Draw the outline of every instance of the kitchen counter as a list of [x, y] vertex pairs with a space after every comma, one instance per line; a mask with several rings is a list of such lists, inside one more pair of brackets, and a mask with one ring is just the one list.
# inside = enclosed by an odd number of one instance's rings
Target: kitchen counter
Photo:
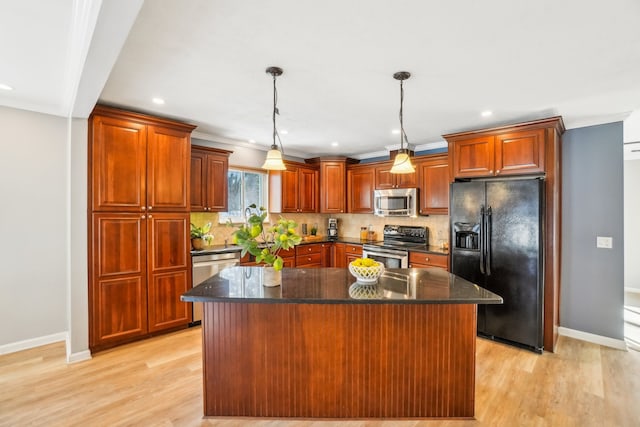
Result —
[[204, 303], [203, 346], [204, 415], [213, 417], [322, 418], [392, 418], [443, 418], [472, 419], [474, 415], [477, 304], [496, 304], [502, 302], [500, 297], [441, 269], [388, 269], [376, 285], [360, 286], [346, 269], [330, 268], [301, 269], [283, 268], [281, 287], [262, 286], [263, 267], [229, 267], [183, 295], [182, 300]]
[[[330, 240], [326, 238], [316, 240], [302, 241], [299, 245], [303, 245], [319, 243], [341, 243], [362, 245], [365, 244], [372, 244], [381, 243], [377, 241], [362, 240], [358, 238], [350, 237], [340, 237], [336, 240]], [[202, 250], [191, 250], [191, 255], [204, 255], [216, 253], [220, 253], [241, 251], [241, 247], [237, 245], [212, 245], [214, 246], [209, 246]], [[409, 251], [416, 252], [439, 254], [444, 255], [448, 255], [449, 251], [437, 246], [426, 245], [424, 246], [420, 246], [408, 248]]]
[[183, 301], [195, 302], [232, 301], [238, 302], [332, 304], [387, 304], [391, 303], [402, 304], [499, 304], [503, 302], [501, 297], [470, 282], [439, 268], [417, 269], [387, 269], [375, 285], [361, 286], [346, 268], [283, 268], [282, 273], [282, 285], [271, 289], [263, 286], [264, 267], [229, 267], [181, 296]]

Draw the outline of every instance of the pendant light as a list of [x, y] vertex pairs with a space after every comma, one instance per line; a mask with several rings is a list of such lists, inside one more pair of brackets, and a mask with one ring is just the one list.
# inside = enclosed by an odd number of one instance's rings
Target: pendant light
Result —
[[415, 168], [412, 164], [409, 155], [409, 150], [404, 148], [404, 142], [406, 141], [409, 147], [409, 143], [403, 126], [403, 102], [404, 98], [403, 81], [409, 78], [411, 74], [405, 71], [395, 72], [393, 78], [400, 81], [400, 111], [399, 115], [401, 128], [400, 133], [401, 146], [396, 155], [390, 173], [397, 174], [406, 174], [415, 172]]
[[[282, 157], [283, 151], [282, 145], [276, 126], [276, 114], [280, 114], [277, 107], [277, 99], [276, 78], [282, 74], [283, 70], [278, 67], [270, 67], [266, 69], [266, 73], [272, 75], [273, 79], [273, 111], [272, 115], [273, 129], [273, 142], [268, 152], [264, 163], [262, 166], [263, 169], [272, 170], [286, 170]], [[280, 150], [276, 142], [276, 141], [276, 137], [280, 143]]]

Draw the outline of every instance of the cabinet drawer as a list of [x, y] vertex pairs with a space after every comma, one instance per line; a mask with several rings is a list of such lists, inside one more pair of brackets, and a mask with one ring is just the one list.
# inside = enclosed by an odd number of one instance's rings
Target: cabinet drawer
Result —
[[358, 255], [358, 256], [362, 255], [363, 250], [361, 245], [347, 244], [345, 246], [345, 251], [347, 255]]
[[409, 264], [411, 265], [416, 264], [432, 266], [447, 269], [448, 267], [448, 256], [444, 255], [428, 253], [414, 252], [410, 252], [409, 257]]
[[311, 244], [307, 245], [302, 245], [298, 246], [295, 248], [296, 252], [296, 256], [306, 255], [313, 254], [321, 254], [322, 250], [322, 245], [320, 244]]
[[308, 267], [312, 266], [314, 267], [318, 267], [322, 266], [322, 253], [312, 253], [307, 255], [300, 255], [296, 257], [296, 267]]

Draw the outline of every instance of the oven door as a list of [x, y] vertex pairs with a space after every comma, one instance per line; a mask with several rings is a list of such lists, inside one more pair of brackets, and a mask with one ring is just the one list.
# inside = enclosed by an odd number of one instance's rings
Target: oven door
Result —
[[366, 246], [363, 247], [363, 258], [370, 258], [375, 260], [384, 264], [385, 268], [408, 268], [408, 251]]

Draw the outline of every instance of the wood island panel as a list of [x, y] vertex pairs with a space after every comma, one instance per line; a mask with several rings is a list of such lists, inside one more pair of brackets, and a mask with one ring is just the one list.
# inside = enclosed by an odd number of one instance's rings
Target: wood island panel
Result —
[[476, 304], [316, 304], [208, 302], [204, 304], [203, 342], [204, 410], [206, 416], [293, 417], [331, 418], [470, 418], [474, 416]]

